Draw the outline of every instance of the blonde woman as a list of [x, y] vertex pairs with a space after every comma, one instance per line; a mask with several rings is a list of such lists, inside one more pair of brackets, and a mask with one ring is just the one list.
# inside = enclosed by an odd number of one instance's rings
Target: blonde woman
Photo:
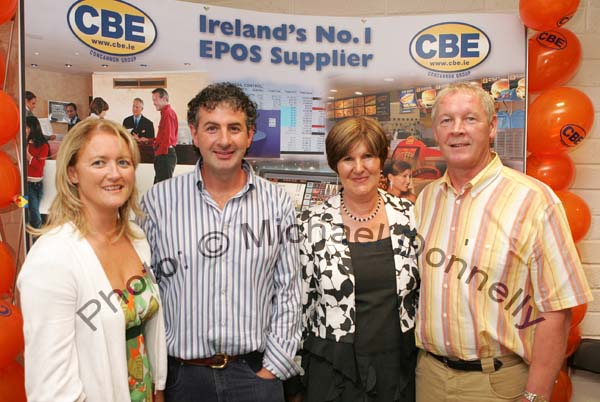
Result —
[[48, 221], [36, 234], [41, 235], [28, 254], [18, 279], [24, 318], [26, 389], [29, 401], [61, 401], [112, 402], [161, 400], [166, 378], [166, 346], [159, 291], [149, 267], [150, 248], [141, 229], [129, 220], [130, 214], [139, 214], [135, 184], [135, 170], [139, 161], [139, 153], [135, 142], [122, 126], [104, 119], [86, 119], [71, 130], [59, 149], [56, 167], [56, 183], [57, 195], [51, 206]]

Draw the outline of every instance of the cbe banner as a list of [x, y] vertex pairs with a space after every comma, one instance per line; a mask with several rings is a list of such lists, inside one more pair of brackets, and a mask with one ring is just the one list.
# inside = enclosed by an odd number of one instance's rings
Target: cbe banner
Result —
[[36, 1], [26, 0], [32, 12], [28, 14], [27, 28], [56, 39], [46, 43], [45, 51], [51, 52], [70, 47], [86, 58], [99, 59], [111, 66], [150, 66], [160, 71], [197, 71], [202, 82], [229, 80], [239, 83], [258, 103], [263, 115], [255, 141], [262, 144], [250, 156], [286, 158], [289, 154], [322, 157], [326, 131], [337, 119], [363, 115], [378, 118], [393, 140], [402, 141], [411, 135], [433, 148], [430, 115], [431, 101], [439, 88], [456, 81], [476, 81], [489, 90], [499, 103], [501, 130], [508, 130], [497, 145], [499, 152], [513, 167], [521, 168], [525, 153], [524, 126], [524, 80], [526, 64], [526, 43], [525, 30], [517, 14], [468, 14], [373, 17], [351, 17], [309, 16], [255, 12], [172, 0], [134, 1], [80, 0]]

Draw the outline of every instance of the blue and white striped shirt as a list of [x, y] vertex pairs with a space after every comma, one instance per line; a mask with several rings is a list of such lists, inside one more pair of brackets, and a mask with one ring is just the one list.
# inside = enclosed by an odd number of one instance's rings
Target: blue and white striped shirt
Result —
[[159, 183], [151, 188], [142, 198], [141, 205], [146, 215], [141, 224], [145, 231], [152, 249], [152, 267], [158, 280], [163, 300], [169, 355], [184, 359], [206, 358], [219, 353], [238, 355], [256, 351], [264, 351], [263, 366], [281, 379], [298, 374], [300, 370], [294, 359], [301, 332], [301, 283], [295, 210], [290, 198], [283, 189], [255, 175], [244, 160], [243, 167], [248, 174], [247, 182], [240, 192], [231, 198], [222, 211], [204, 187], [200, 171], [200, 161], [193, 172]]

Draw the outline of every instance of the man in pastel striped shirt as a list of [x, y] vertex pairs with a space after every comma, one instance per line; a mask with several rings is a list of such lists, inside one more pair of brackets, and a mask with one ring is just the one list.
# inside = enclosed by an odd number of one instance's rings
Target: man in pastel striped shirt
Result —
[[549, 399], [564, 358], [571, 317], [570, 308], [591, 301], [591, 294], [575, 248], [562, 204], [550, 188], [536, 180], [505, 166], [490, 148], [496, 133], [497, 124], [494, 101], [479, 85], [462, 83], [450, 85], [439, 93], [432, 110], [433, 131], [447, 165], [446, 175], [427, 186], [420, 194], [416, 204], [417, 221], [422, 242], [420, 252], [421, 289], [415, 330], [417, 345], [421, 348], [417, 368], [417, 402], [464, 401], [543, 401]]
[[195, 146], [199, 149], [201, 157], [194, 171], [157, 184], [143, 198], [141, 203], [146, 216], [143, 225], [153, 251], [153, 268], [159, 282], [165, 314], [169, 368], [165, 394], [166, 401], [177, 402], [186, 401], [283, 402], [282, 380], [298, 374], [300, 370], [294, 359], [301, 332], [300, 274], [294, 205], [283, 189], [255, 175], [244, 158], [254, 135], [257, 115], [256, 106], [238, 86], [227, 83], [209, 85], [188, 103], [188, 121]]

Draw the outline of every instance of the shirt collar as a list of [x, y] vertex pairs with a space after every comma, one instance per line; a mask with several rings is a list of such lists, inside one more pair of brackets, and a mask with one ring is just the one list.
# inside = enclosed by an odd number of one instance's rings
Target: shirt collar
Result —
[[455, 189], [452, 185], [447, 170], [441, 180], [440, 185], [445, 192], [451, 189], [456, 192], [461, 192], [470, 189], [470, 193], [473, 197], [477, 195], [490, 184], [494, 181], [494, 180], [501, 172], [503, 165], [498, 155], [494, 152], [492, 152], [492, 159], [484, 169], [479, 172], [476, 176], [464, 185], [462, 189]]
[[[254, 189], [257, 186], [255, 185], [256, 179], [255, 174], [250, 164], [246, 160], [242, 160], [242, 168], [247, 174], [247, 179], [246, 183], [242, 189], [240, 190], [239, 195], [244, 194], [249, 191]], [[204, 188], [203, 180], [201, 172], [201, 168], [203, 161], [201, 155], [195, 167], [194, 176], [197, 187], [200, 192], [202, 192]]]

